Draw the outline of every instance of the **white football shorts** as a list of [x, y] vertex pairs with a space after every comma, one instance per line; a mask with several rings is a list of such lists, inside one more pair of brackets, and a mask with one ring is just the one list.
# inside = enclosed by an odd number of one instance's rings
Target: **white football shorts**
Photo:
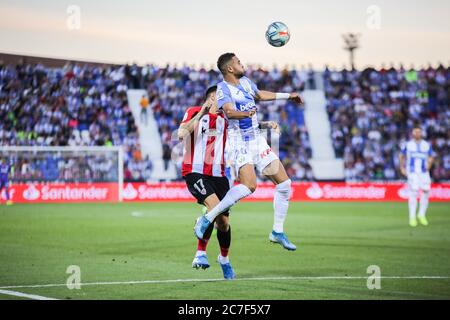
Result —
[[229, 154], [229, 158], [234, 166], [237, 173], [241, 167], [247, 164], [253, 164], [260, 173], [271, 163], [279, 158], [272, 150], [263, 136], [258, 134], [253, 140], [245, 141], [239, 136], [230, 136], [227, 140], [227, 146]]
[[429, 191], [431, 186], [431, 180], [429, 172], [425, 172], [427, 173], [408, 173], [408, 185], [410, 190], [412, 191], [416, 191], [420, 190]]

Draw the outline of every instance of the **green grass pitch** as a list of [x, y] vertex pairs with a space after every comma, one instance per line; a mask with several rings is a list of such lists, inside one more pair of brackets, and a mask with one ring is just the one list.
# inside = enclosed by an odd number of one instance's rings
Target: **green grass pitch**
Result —
[[[407, 225], [407, 203], [291, 203], [285, 229], [291, 241], [298, 245], [297, 251], [291, 253], [268, 241], [273, 219], [271, 202], [255, 203], [238, 203], [231, 214], [232, 236], [230, 259], [238, 277], [236, 281], [165, 281], [189, 279], [222, 279], [221, 267], [215, 262], [219, 251], [214, 233], [207, 250], [211, 268], [205, 271], [192, 269], [191, 264], [196, 248], [196, 241], [192, 231], [194, 220], [200, 213], [200, 207], [193, 203], [80, 204], [45, 204], [0, 206], [0, 289], [60, 299], [450, 299], [450, 205], [446, 203], [431, 203], [428, 210], [429, 226], [412, 228]], [[81, 268], [81, 283], [90, 283], [69, 291], [65, 284], [69, 275], [65, 271], [72, 264]], [[381, 289], [368, 290], [367, 285], [367, 267], [375, 264], [381, 268]], [[4, 288], [9, 286], [57, 284], [59, 286]], [[390, 278], [388, 277], [437, 276], [442, 278]], [[0, 299], [20, 299], [14, 296], [0, 293]]]

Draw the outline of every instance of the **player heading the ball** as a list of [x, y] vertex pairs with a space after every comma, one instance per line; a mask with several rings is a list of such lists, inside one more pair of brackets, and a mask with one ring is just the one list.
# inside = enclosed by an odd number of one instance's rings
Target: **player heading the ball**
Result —
[[254, 192], [256, 188], [256, 177], [255, 168], [275, 184], [276, 188], [274, 199], [274, 221], [272, 231], [269, 235], [269, 241], [281, 244], [286, 250], [295, 250], [296, 246], [289, 241], [284, 231], [284, 224], [287, 214], [291, 189], [291, 181], [288, 176], [283, 165], [277, 156], [268, 145], [266, 140], [260, 133], [260, 128], [257, 115], [256, 101], [291, 100], [299, 104], [303, 104], [302, 98], [296, 93], [277, 93], [261, 90], [249, 79], [245, 75], [245, 69], [238, 57], [233, 53], [225, 53], [219, 57], [217, 65], [223, 76], [224, 80], [219, 83], [216, 95], [219, 108], [223, 111], [228, 121], [228, 148], [241, 184], [233, 187], [220, 202], [219, 204], [199, 219], [194, 229], [197, 237], [201, 238], [208, 227], [220, 213], [227, 210], [238, 201]]

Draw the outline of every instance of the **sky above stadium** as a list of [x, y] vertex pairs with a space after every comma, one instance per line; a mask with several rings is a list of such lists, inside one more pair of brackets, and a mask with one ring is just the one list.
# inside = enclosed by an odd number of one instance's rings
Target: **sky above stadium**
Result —
[[[121, 63], [170, 63], [212, 66], [222, 52], [235, 52], [244, 63], [260, 64], [269, 67], [275, 64], [279, 66], [306, 66], [310, 63], [318, 70], [326, 64], [340, 68], [348, 64], [348, 54], [342, 49], [344, 44], [341, 35], [347, 32], [359, 33], [361, 47], [356, 53], [356, 67], [388, 65], [404, 63], [405, 67], [441, 63], [450, 64], [450, 1], [446, 0], [338, 0], [292, 1], [284, 0], [271, 1], [241, 0], [166, 0], [162, 1], [144, 0], [94, 0], [35, 0], [0, 0], [0, 52], [82, 60]], [[284, 48], [273, 48], [266, 43], [264, 35], [267, 26], [274, 21], [282, 21], [290, 27], [291, 40]]]

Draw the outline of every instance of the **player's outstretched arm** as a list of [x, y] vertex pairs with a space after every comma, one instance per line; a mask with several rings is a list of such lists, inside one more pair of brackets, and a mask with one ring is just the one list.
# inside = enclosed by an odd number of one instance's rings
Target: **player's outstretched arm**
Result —
[[243, 111], [236, 111], [232, 103], [227, 103], [223, 105], [223, 109], [225, 114], [228, 119], [238, 120], [252, 117], [256, 112], [256, 109], [253, 109], [247, 112]]
[[262, 101], [284, 100], [291, 100], [303, 106], [304, 102], [303, 100], [298, 93], [276, 93], [268, 91], [260, 90], [256, 93], [255, 97], [257, 100]]

